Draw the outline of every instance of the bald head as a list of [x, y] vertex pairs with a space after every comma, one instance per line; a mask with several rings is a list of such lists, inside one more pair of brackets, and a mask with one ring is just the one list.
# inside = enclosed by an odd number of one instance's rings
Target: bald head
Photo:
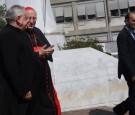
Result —
[[129, 12], [125, 17], [125, 21], [126, 25], [130, 27], [135, 29], [135, 12]]

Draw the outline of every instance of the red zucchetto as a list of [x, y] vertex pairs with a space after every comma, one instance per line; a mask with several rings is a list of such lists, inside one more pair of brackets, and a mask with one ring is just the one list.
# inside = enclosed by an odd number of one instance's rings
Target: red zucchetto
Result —
[[31, 7], [25, 7], [25, 10], [35, 10]]

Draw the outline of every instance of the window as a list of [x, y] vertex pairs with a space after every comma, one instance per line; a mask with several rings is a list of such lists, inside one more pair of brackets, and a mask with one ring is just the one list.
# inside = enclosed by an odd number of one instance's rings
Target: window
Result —
[[135, 0], [129, 0], [129, 7], [130, 11], [135, 11]]
[[118, 5], [118, 0], [110, 0], [109, 3], [110, 12], [112, 17], [119, 16]]
[[120, 15], [123, 16], [125, 16], [128, 12], [128, 1], [126, 0], [119, 0]]
[[55, 12], [56, 20], [57, 23], [63, 23], [64, 21], [64, 16], [63, 7], [57, 7], [59, 8], [55, 8]]
[[96, 12], [95, 7], [95, 3], [90, 3], [86, 5], [86, 13], [88, 17], [88, 19], [95, 19], [96, 14], [95, 16]]
[[82, 21], [80, 20], [86, 20], [86, 16], [84, 15], [80, 15], [78, 16], [78, 20]]
[[80, 20], [86, 20], [86, 15], [85, 4], [80, 4], [82, 5], [77, 5], [77, 8], [78, 20], [82, 21]]
[[95, 15], [94, 14], [92, 15], [88, 15], [88, 19], [95, 19]]
[[120, 9], [121, 16], [125, 16], [128, 12], [128, 11], [127, 7], [126, 9]]
[[97, 18], [101, 18], [105, 17], [105, 13], [104, 10], [105, 12], [104, 7], [104, 3], [102, 2], [97, 2], [96, 5], [96, 16]]
[[131, 13], [133, 11], [135, 11], [135, 6], [131, 7], [130, 8]]
[[72, 15], [72, 7], [70, 6], [66, 6], [64, 9], [64, 18], [65, 22], [71, 22], [73, 20]]
[[119, 16], [118, 9], [116, 10], [111, 10], [111, 14], [112, 18], [114, 16]]
[[64, 17], [62, 16], [58, 16], [60, 17], [56, 17], [56, 22], [59, 23], [64, 23]]
[[73, 18], [71, 17], [65, 17], [65, 22], [72, 22], [73, 20]]

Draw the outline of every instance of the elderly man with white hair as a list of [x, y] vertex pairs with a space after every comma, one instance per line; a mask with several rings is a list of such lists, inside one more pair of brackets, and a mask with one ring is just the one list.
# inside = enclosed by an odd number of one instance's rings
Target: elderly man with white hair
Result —
[[3, 89], [1, 93], [0, 94], [0, 105], [0, 115], [37, 115], [35, 111], [36, 111], [36, 106], [35, 102], [38, 92], [37, 94], [38, 88], [38, 70], [38, 61], [35, 59], [31, 45], [29, 40], [28, 37], [24, 31], [25, 28], [27, 27], [28, 19], [27, 15], [24, 14], [25, 10], [25, 8], [19, 5], [15, 5], [8, 9], [6, 16], [7, 25], [1, 30], [0, 35], [0, 72], [1, 72], [3, 76], [2, 76], [4, 85], [3, 85], [0, 80], [0, 89]]

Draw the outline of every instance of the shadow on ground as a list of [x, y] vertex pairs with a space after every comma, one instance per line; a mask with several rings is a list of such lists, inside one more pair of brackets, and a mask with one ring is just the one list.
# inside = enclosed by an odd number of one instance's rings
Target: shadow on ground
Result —
[[101, 107], [91, 108], [84, 109], [78, 110], [73, 111], [63, 112], [62, 115], [115, 115], [115, 114], [112, 109], [112, 107], [102, 106]]
[[[62, 115], [117, 115], [113, 112], [112, 107], [105, 106], [101, 106], [99, 107], [93, 108], [83, 109], [72, 111], [63, 112]], [[129, 115], [129, 113], [124, 114], [127, 115]]]
[[62, 115], [115, 115], [115, 113], [113, 112], [111, 107], [97, 107], [99, 108], [95, 108], [85, 109], [73, 111], [63, 112]]
[[100, 109], [94, 109], [90, 111], [88, 115], [116, 115], [114, 112], [110, 111], [108, 111]]

